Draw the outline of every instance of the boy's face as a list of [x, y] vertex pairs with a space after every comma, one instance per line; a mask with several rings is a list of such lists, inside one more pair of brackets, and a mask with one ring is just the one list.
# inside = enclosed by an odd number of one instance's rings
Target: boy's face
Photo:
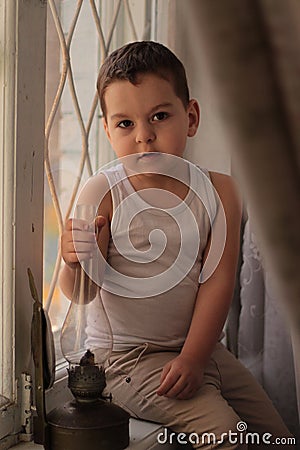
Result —
[[133, 154], [155, 152], [166, 153], [182, 157], [185, 149], [187, 137], [195, 135], [199, 122], [199, 106], [195, 100], [191, 100], [187, 108], [185, 108], [180, 98], [176, 96], [172, 83], [154, 74], [139, 75], [138, 84], [134, 85], [127, 80], [118, 80], [109, 85], [105, 91], [104, 98], [107, 114], [104, 123], [105, 131], [118, 158]]

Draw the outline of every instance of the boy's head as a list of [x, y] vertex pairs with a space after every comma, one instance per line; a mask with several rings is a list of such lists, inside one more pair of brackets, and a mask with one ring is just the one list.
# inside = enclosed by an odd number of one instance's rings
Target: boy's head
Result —
[[160, 43], [149, 41], [140, 41], [127, 44], [111, 53], [106, 59], [101, 67], [97, 83], [97, 87], [102, 111], [105, 118], [107, 113], [104, 98], [105, 91], [108, 86], [115, 81], [120, 80], [126, 80], [134, 84], [138, 84], [138, 76], [144, 74], [154, 74], [168, 81], [172, 84], [175, 93], [181, 100], [185, 108], [189, 105], [189, 92], [185, 70], [183, 65], [177, 57], [166, 47]]

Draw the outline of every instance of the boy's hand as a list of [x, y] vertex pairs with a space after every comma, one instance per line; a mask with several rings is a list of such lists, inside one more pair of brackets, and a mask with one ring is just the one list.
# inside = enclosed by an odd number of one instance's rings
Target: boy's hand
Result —
[[163, 395], [170, 398], [182, 399], [189, 399], [193, 397], [202, 384], [203, 378], [203, 368], [194, 358], [181, 354], [180, 354], [164, 366], [160, 381], [160, 386], [157, 391], [157, 395]]
[[76, 268], [79, 262], [91, 258], [92, 254], [95, 249], [95, 232], [97, 237], [102, 227], [105, 225], [106, 221], [105, 217], [101, 216], [97, 216], [95, 219], [95, 231], [92, 230], [87, 221], [79, 219], [68, 219], [64, 230], [61, 237], [61, 250], [63, 259], [68, 266], [72, 268]]

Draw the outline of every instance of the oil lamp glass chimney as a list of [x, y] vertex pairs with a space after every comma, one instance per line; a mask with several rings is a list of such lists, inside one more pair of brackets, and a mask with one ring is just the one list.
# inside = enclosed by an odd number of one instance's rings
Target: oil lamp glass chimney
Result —
[[[112, 333], [109, 321], [102, 303], [98, 281], [100, 276], [99, 265], [99, 250], [97, 244], [97, 234], [95, 230], [95, 217], [98, 209], [93, 205], [79, 204], [76, 208], [74, 217], [85, 221], [87, 239], [93, 239], [92, 245], [93, 249], [90, 253], [89, 257], [82, 260], [76, 269], [74, 286], [71, 304], [62, 328], [61, 339], [61, 346], [64, 356], [69, 363], [69, 386], [77, 401], [85, 401], [99, 398], [105, 385], [104, 366], [110, 355], [112, 348]], [[93, 321], [97, 321], [97, 326], [101, 326], [101, 343], [92, 340], [89, 335], [89, 331], [92, 326]], [[80, 256], [80, 247], [76, 251]]]

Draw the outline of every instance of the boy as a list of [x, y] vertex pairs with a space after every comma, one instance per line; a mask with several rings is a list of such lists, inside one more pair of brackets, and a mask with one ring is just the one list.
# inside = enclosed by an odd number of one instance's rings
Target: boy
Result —
[[[101, 68], [97, 84], [106, 134], [121, 164], [115, 168], [107, 171], [99, 179], [105, 188], [95, 221], [99, 231], [98, 245], [108, 265], [102, 285], [101, 296], [111, 322], [114, 338], [114, 349], [106, 372], [108, 388], [116, 400], [134, 416], [163, 424], [173, 430], [193, 437], [193, 448], [247, 448], [242, 431], [260, 434], [259, 448], [264, 446], [263, 435], [269, 433], [272, 439], [291, 436], [265, 393], [249, 373], [224, 347], [219, 340], [232, 298], [238, 254], [241, 205], [232, 179], [226, 175], [200, 170], [186, 163], [183, 158], [187, 138], [195, 135], [199, 124], [200, 112], [197, 100], [190, 99], [184, 67], [174, 54], [161, 44], [150, 42], [134, 42], [115, 51], [106, 60]], [[71, 298], [76, 268], [81, 260], [89, 257], [93, 240], [84, 229], [83, 222], [69, 219], [61, 240], [62, 254], [65, 264], [61, 276], [61, 286], [66, 295]], [[180, 238], [192, 223], [185, 212], [170, 218], [174, 197], [180, 202], [184, 202], [195, 218], [197, 228], [189, 244], [180, 246]], [[226, 218], [226, 238], [215, 268], [202, 276], [213, 244], [213, 236], [224, 230], [223, 211]], [[101, 325], [91, 319], [89, 324], [90, 344], [101, 340]], [[167, 286], [155, 282], [160, 272], [174, 267], [175, 276]], [[183, 250], [186, 266], [178, 268], [175, 249], [179, 252]], [[157, 234], [150, 236], [159, 226], [168, 238], [164, 245]], [[190, 192], [194, 189], [203, 190], [200, 200]], [[194, 246], [197, 251], [193, 264], [189, 264]], [[130, 236], [130, 244], [124, 244], [124, 233]], [[134, 209], [132, 218], [129, 199], [133, 199]], [[185, 181], [193, 179], [194, 183], [191, 189]], [[147, 259], [158, 246], [155, 258]], [[97, 317], [96, 305], [91, 317]], [[182, 229], [177, 233], [178, 224], [182, 223]], [[148, 274], [152, 283], [146, 283]], [[139, 257], [133, 258], [136, 249]], [[74, 243], [73, 230], [77, 236]], [[151, 211], [160, 208], [159, 213]]]

